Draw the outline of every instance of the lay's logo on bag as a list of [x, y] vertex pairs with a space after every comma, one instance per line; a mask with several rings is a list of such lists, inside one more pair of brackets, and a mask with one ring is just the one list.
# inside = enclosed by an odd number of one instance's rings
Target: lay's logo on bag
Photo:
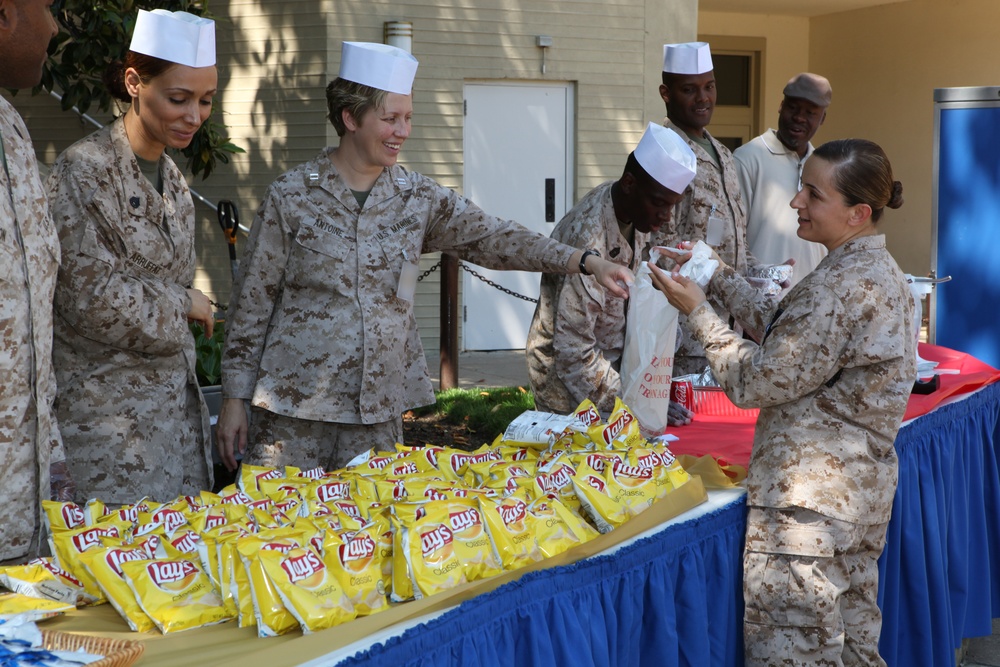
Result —
[[341, 562], [346, 565], [353, 562], [364, 561], [370, 560], [373, 556], [375, 552], [376, 546], [375, 540], [367, 533], [362, 533], [348, 540], [339, 546], [338, 551]]
[[325, 503], [343, 499], [349, 499], [351, 496], [349, 482], [330, 482], [319, 486], [316, 488], [317, 497], [321, 502]]
[[643, 468], [650, 468], [664, 465], [663, 459], [661, 457], [657, 452], [652, 451], [647, 454], [640, 456], [636, 459], [638, 467]]
[[171, 541], [171, 545], [178, 550], [184, 553], [191, 553], [197, 550], [197, 547], [199, 540], [198, 534], [192, 531], [187, 531]]
[[453, 539], [453, 534], [449, 527], [443, 524], [440, 524], [431, 530], [421, 533], [421, 547], [423, 558], [430, 558], [434, 553], [452, 543]]
[[187, 520], [183, 513], [169, 508], [162, 508], [152, 513], [152, 519], [154, 523], [162, 525], [168, 533], [172, 533], [182, 526], [186, 524]]
[[447, 499], [447, 495], [441, 492], [440, 490], [432, 488], [427, 488], [424, 493], [425, 497], [431, 500], [443, 500]]
[[227, 521], [225, 514], [211, 513], [206, 514], [205, 526], [206, 530], [225, 525]]
[[222, 497], [222, 504], [249, 505], [253, 503], [253, 499], [243, 492], [241, 491], [237, 491], [234, 493]]
[[259, 490], [261, 481], [279, 478], [282, 475], [275, 469], [270, 469], [254, 476], [255, 487]]
[[607, 466], [608, 457], [598, 454], [589, 454], [586, 459], [586, 464], [598, 473], [603, 473]]
[[576, 418], [583, 422], [588, 427], [600, 421], [600, 415], [595, 406], [592, 405], [586, 409], [575, 413]]
[[607, 425], [602, 432], [602, 436], [606, 442], [611, 442], [636, 418], [627, 410], [622, 412], [621, 416], [613, 422]]
[[83, 526], [85, 522], [84, 514], [81, 508], [77, 505], [73, 503], [64, 503], [61, 509], [61, 515], [66, 527], [70, 529]]
[[390, 473], [393, 476], [401, 476], [413, 474], [419, 472], [416, 464], [411, 461], [406, 461], [406, 462], [393, 466]]
[[340, 510], [352, 518], [358, 520], [362, 519], [360, 511], [355, 503], [348, 501], [337, 501], [332, 504]]
[[[289, 557], [285, 559], [281, 562], [281, 566], [291, 583], [298, 583], [313, 582], [317, 575], [319, 575], [326, 569], [316, 552], [306, 549], [301, 555]], [[321, 581], [321, 577], [317, 577]]]
[[449, 514], [449, 523], [451, 528], [454, 533], [461, 533], [474, 527], [482, 525], [482, 519], [478, 510], [474, 508], [469, 508], [460, 512]]
[[189, 561], [182, 560], [157, 561], [153, 560], [146, 567], [146, 571], [153, 583], [162, 589], [176, 591], [187, 587], [199, 572], [197, 567]]
[[613, 471], [616, 476], [630, 477], [637, 479], [652, 479], [653, 473], [652, 468], [644, 468], [636, 466], [629, 466], [619, 462], [617, 462], [613, 467]]
[[587, 484], [596, 490], [602, 493], [607, 493], [606, 486], [605, 482], [601, 478], [594, 475], [588, 475], [583, 479]]
[[508, 526], [524, 520], [527, 514], [527, 506], [523, 501], [518, 501], [512, 505], [502, 505], [497, 508], [504, 524]]
[[139, 560], [149, 560], [150, 554], [144, 549], [133, 549], [125, 550], [112, 548], [108, 550], [105, 555], [105, 561], [108, 565], [119, 577], [123, 576], [121, 565], [122, 562]]
[[466, 466], [491, 461], [496, 461], [501, 459], [501, 455], [493, 450], [490, 450], [476, 455], [468, 454], [453, 454], [449, 459], [452, 469], [457, 471]]
[[393, 461], [394, 457], [381, 456], [383, 457], [375, 457], [371, 459], [365, 464], [368, 469], [381, 471]]
[[553, 490], [561, 489], [567, 485], [570, 484], [572, 476], [575, 472], [569, 465], [561, 464], [547, 476]]
[[120, 534], [117, 526], [110, 526], [106, 528], [96, 527], [82, 531], [72, 537], [72, 542], [77, 551], [81, 553], [91, 548], [100, 544], [100, 537], [120, 538]]
[[83, 587], [77, 578], [59, 567], [46, 558], [36, 558], [27, 562], [27, 565], [39, 565], [58, 577], [66, 578], [71, 583], [79, 587]]

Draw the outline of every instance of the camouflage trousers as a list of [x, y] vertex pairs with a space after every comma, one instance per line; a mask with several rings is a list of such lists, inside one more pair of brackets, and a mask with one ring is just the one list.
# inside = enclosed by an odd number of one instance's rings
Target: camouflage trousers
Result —
[[887, 524], [861, 525], [833, 519], [807, 509], [751, 507], [749, 511], [744, 556], [744, 631], [746, 667], [847, 666], [880, 667], [886, 664], [877, 653], [882, 615], [877, 605], [878, 574], [877, 561], [884, 547]]
[[393, 450], [395, 443], [402, 442], [402, 418], [369, 425], [336, 423], [300, 419], [277, 414], [257, 407], [252, 407], [248, 432], [248, 444], [244, 462], [250, 465], [277, 467], [289, 465], [305, 470], [320, 467], [329, 472], [345, 467], [349, 461], [362, 452], [373, 448], [379, 451]]

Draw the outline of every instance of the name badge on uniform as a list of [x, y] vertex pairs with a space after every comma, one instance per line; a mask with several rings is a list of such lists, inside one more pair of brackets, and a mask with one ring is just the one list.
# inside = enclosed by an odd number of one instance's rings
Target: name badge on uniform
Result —
[[419, 264], [411, 262], [405, 262], [401, 270], [399, 283], [396, 295], [399, 299], [409, 302], [413, 301], [419, 274]]
[[714, 215], [709, 216], [705, 241], [709, 246], [721, 246], [726, 224], [726, 220]]

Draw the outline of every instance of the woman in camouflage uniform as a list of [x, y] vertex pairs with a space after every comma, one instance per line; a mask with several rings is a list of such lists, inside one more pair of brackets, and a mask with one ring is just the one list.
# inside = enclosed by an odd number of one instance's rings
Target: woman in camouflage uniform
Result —
[[830, 142], [817, 149], [803, 169], [802, 189], [790, 203], [799, 213], [799, 237], [824, 244], [830, 254], [776, 305], [760, 297], [732, 268], [722, 265], [709, 283], [709, 291], [766, 334], [760, 345], [735, 336], [710, 308], [697, 284], [654, 270], [657, 285], [688, 318], [688, 325], [705, 348], [712, 371], [733, 402], [742, 407], [760, 407], [747, 485], [749, 510], [744, 558], [745, 646], [747, 666], [780, 665], [886, 665], [877, 652], [881, 621], [877, 603], [878, 573], [876, 561], [882, 551], [897, 479], [897, 459], [893, 445], [916, 373], [911, 298], [906, 281], [874, 226], [886, 207], [895, 208], [902, 204], [901, 188], [882, 149], [873, 143], [855, 139]]
[[145, 44], [137, 44], [146, 12], [141, 13], [126, 61], [112, 66], [106, 81], [113, 96], [129, 104], [126, 112], [109, 126], [74, 144], [58, 158], [47, 183], [51, 208], [62, 246], [62, 259], [55, 295], [55, 338], [53, 354], [58, 388], [56, 407], [71, 472], [77, 480], [81, 499], [96, 497], [113, 504], [133, 503], [145, 495], [159, 502], [212, 487], [208, 413], [194, 374], [195, 351], [188, 320], [200, 321], [211, 331], [214, 320], [208, 297], [191, 287], [195, 269], [193, 202], [183, 176], [164, 148], [184, 148], [210, 113], [217, 82], [213, 43], [211, 65], [194, 67], [152, 56]]
[[[557, 273], [590, 272], [613, 294], [626, 296], [620, 284], [633, 279], [628, 269], [491, 216], [457, 193], [397, 164], [398, 153], [409, 134], [413, 105], [410, 92], [417, 61], [404, 51], [377, 44], [345, 43], [339, 77], [327, 86], [328, 115], [341, 140], [337, 148], [324, 148], [316, 158], [287, 172], [270, 186], [256, 215], [228, 313], [223, 368], [223, 404], [218, 431], [220, 454], [229, 468], [236, 469], [235, 452], [250, 446], [245, 461], [256, 465], [340, 468], [365, 448], [385, 449], [402, 440], [401, 413], [410, 408], [433, 403], [434, 397], [413, 313], [413, 295], [420, 256], [424, 252], [453, 251], [484, 267]], [[252, 408], [248, 434], [246, 403]]]

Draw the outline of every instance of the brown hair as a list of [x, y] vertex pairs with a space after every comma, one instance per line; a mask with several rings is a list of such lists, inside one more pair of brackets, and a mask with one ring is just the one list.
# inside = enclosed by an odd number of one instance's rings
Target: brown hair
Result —
[[873, 223], [879, 221], [886, 207], [894, 209], [899, 208], [903, 203], [901, 182], [894, 180], [890, 163], [883, 149], [873, 142], [861, 139], [842, 139], [825, 143], [814, 151], [814, 155], [834, 165], [834, 186], [843, 197], [848, 207], [863, 203], [871, 207]]
[[346, 133], [346, 127], [343, 121], [343, 111], [347, 110], [357, 123], [369, 109], [378, 109], [384, 106], [388, 92], [344, 79], [338, 77], [330, 82], [326, 89], [326, 94], [329, 120], [333, 125], [339, 137], [343, 137]]
[[175, 63], [129, 50], [126, 55], [124, 61], [118, 60], [111, 62], [105, 70], [102, 78], [107, 90], [114, 98], [126, 103], [131, 103], [132, 99], [125, 86], [124, 77], [125, 71], [129, 68], [135, 69], [143, 83], [147, 83], [152, 79], [162, 74], [175, 65]]

